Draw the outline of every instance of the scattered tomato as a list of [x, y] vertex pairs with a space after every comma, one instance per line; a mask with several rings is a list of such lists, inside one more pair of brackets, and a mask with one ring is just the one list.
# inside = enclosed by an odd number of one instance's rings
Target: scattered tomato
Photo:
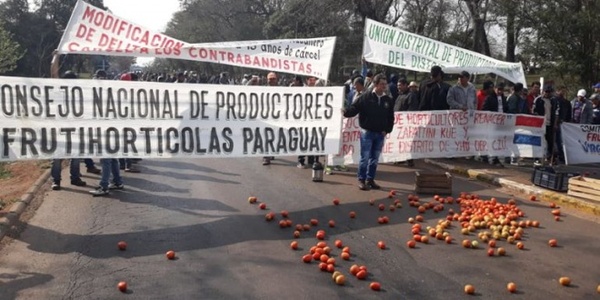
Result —
[[124, 251], [125, 251], [127, 247], [127, 243], [124, 241], [119, 241], [117, 245], [119, 250]]
[[127, 291], [128, 287], [127, 283], [124, 281], [120, 281], [117, 286], [119, 291], [120, 291], [124, 293]]
[[371, 282], [370, 284], [370, 288], [375, 291], [379, 291], [381, 290], [381, 286], [380, 283], [376, 282]]
[[175, 258], [176, 255], [174, 251], [170, 250], [166, 252], [166, 257], [170, 260], [176, 259]]
[[296, 241], [292, 241], [290, 245], [291, 249], [296, 250], [298, 249], [298, 242]]

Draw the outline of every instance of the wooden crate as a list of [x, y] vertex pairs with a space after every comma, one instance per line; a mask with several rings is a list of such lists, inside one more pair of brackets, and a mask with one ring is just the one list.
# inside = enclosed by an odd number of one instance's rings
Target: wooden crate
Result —
[[568, 195], [569, 195], [595, 202], [600, 203], [600, 180], [581, 176], [577, 176], [569, 179], [568, 190]]
[[452, 176], [449, 172], [441, 173], [427, 173], [429, 174], [418, 172], [418, 170], [415, 174], [415, 192], [419, 194], [444, 194], [448, 195], [452, 194]]

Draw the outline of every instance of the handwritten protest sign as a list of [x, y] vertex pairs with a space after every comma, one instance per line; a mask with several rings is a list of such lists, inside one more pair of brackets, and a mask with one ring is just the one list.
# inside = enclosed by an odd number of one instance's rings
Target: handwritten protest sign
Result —
[[[380, 159], [381, 162], [393, 162], [424, 158], [455, 157], [480, 155], [501, 156], [542, 157], [545, 144], [543, 139], [545, 130], [543, 117], [522, 115], [514, 115], [481, 111], [467, 112], [451, 111], [396, 112], [394, 130], [386, 137]], [[344, 157], [344, 164], [358, 163], [360, 156], [360, 137], [361, 131], [357, 117], [344, 119], [341, 134], [342, 143], [338, 154]], [[329, 156], [332, 160], [334, 155]]]
[[311, 76], [327, 79], [335, 45], [335, 37], [300, 39], [228, 42], [192, 44], [175, 39], [160, 33], [154, 32], [79, 0], [76, 5], [58, 48], [60, 53], [67, 53], [168, 58], [217, 63], [250, 68]]
[[66, 158], [119, 157], [228, 157], [302, 155], [323, 155], [338, 152], [341, 129], [343, 87], [277, 87], [183, 84], [94, 80], [78, 80], [0, 77], [0, 160]]
[[600, 163], [600, 125], [562, 123], [561, 126], [562, 140], [565, 153], [565, 159], [567, 164], [575, 164], [596, 163]]
[[367, 18], [365, 26], [363, 45], [363, 55], [367, 61], [402, 69], [425, 72], [429, 72], [433, 65], [441, 66], [446, 73], [458, 73], [464, 70], [474, 73], [494, 73], [516, 83], [520, 82], [526, 85], [526, 79], [521, 63], [513, 63], [500, 61], [482, 54], [444, 43], [399, 29]]

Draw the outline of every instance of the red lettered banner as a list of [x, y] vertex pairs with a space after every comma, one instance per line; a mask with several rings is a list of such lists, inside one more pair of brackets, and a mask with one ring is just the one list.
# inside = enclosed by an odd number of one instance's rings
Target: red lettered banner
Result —
[[[477, 155], [535, 157], [542, 157], [545, 145], [544, 134], [545, 130], [543, 117], [518, 115], [479, 111], [466, 112], [454, 110], [450, 111], [398, 112], [395, 115], [395, 123], [393, 131], [386, 136], [380, 159], [381, 162], [389, 162], [404, 161], [408, 159], [472, 156]], [[342, 141], [338, 156], [330, 156], [330, 160], [342, 156], [345, 164], [359, 163], [360, 155], [360, 129], [358, 117], [343, 120], [341, 137]]]
[[160, 33], [154, 32], [79, 0], [74, 8], [73, 13], [59, 45], [58, 49], [60, 53], [94, 54], [99, 55], [153, 57], [179, 59], [216, 63], [258, 69], [311, 76], [327, 79], [335, 45], [335, 37], [330, 37], [303, 39], [248, 41], [192, 44], [175, 39]]

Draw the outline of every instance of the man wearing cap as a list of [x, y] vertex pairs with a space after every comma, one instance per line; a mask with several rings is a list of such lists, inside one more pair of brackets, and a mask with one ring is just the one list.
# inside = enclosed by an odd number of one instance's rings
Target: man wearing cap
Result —
[[469, 82], [470, 74], [466, 71], [462, 71], [458, 77], [459, 79], [457, 84], [449, 89], [446, 100], [449, 107], [449, 109], [466, 111], [467, 110], [475, 110], [477, 105], [476, 101], [476, 90], [473, 84]]
[[594, 94], [600, 94], [600, 82], [597, 83], [591, 87], [594, 89]]
[[343, 110], [344, 117], [350, 118], [359, 115], [359, 126], [361, 127], [360, 148], [360, 160], [358, 170], [358, 186], [360, 190], [379, 189], [379, 185], [375, 183], [376, 170], [386, 135], [392, 131], [394, 122], [394, 100], [384, 93], [387, 87], [387, 82], [384, 74], [378, 74], [373, 79], [374, 87], [372, 91], [367, 91], [361, 96], [349, 107]]
[[584, 89], [580, 89], [577, 94], [577, 97], [571, 101], [572, 112], [571, 119], [571, 123], [584, 124], [592, 124], [593, 118], [593, 103], [586, 98], [586, 92]]
[[447, 96], [450, 85], [443, 81], [443, 77], [444, 73], [440, 66], [432, 66], [430, 73], [430, 79], [423, 82], [419, 88], [420, 96], [419, 111], [442, 110], [446, 110], [449, 108], [447, 100]]
[[[556, 121], [557, 103], [556, 98], [553, 97], [554, 88], [550, 85], [544, 87], [542, 95], [537, 97], [534, 102], [533, 110], [533, 114], [545, 117], [546, 130], [545, 135], [545, 139], [547, 144], [546, 151], [546, 162], [550, 161], [553, 155], [555, 135], [554, 125]], [[533, 163], [541, 166], [541, 161], [537, 160]]]
[[[269, 72], [267, 76], [267, 86], [278, 86], [278, 78], [276, 73], [273, 72]], [[263, 158], [262, 165], [270, 165], [272, 160], [275, 158], [272, 156], [266, 156], [264, 157]]]

